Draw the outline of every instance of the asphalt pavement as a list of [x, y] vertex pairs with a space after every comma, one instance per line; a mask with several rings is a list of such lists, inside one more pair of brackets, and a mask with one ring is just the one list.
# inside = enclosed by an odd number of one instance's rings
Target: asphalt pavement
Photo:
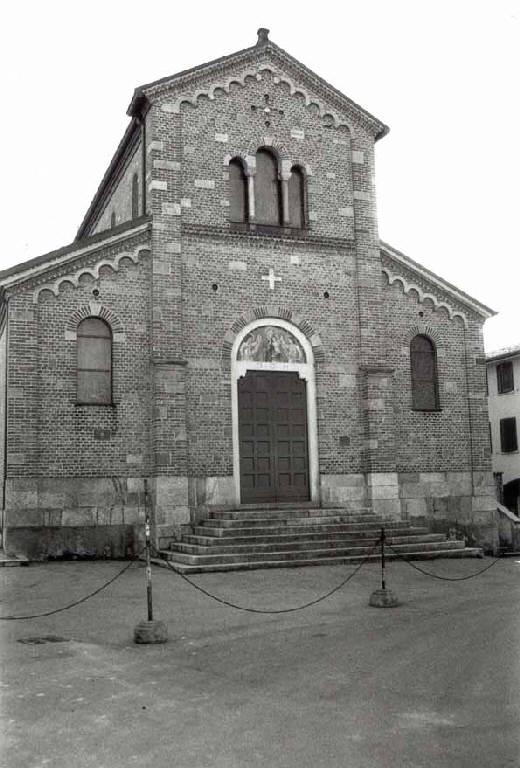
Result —
[[[381, 585], [378, 565], [366, 564], [344, 588], [311, 608], [283, 614], [251, 614], [218, 604], [166, 569], [153, 569], [154, 615], [168, 625], [169, 641], [163, 645], [134, 645], [134, 626], [147, 616], [145, 574], [142, 563], [135, 563], [105, 590], [78, 606], [45, 618], [0, 622], [1, 708], [2, 724], [1, 768], [116, 768], [132, 766], [163, 768], [417, 768], [502, 768], [520, 765], [520, 558], [502, 559], [480, 577], [456, 582], [433, 580], [403, 563], [389, 562], [386, 581], [402, 602], [396, 609], [369, 608], [369, 594]], [[108, 562], [58, 562], [0, 569], [0, 616], [36, 614], [65, 605], [96, 589], [115, 575], [126, 563]], [[299, 606], [335, 588], [355, 566], [336, 566], [193, 575], [193, 581], [226, 600], [261, 609], [278, 609]], [[421, 561], [419, 567], [439, 575], [462, 578], [491, 563], [491, 559]]]

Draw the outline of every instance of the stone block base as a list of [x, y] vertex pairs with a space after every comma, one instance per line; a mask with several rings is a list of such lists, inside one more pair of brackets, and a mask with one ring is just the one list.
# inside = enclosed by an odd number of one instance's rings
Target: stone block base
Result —
[[102, 559], [129, 558], [137, 556], [144, 545], [144, 527], [124, 525], [102, 525], [100, 526], [69, 526], [50, 527], [30, 526], [10, 527], [6, 533], [6, 546], [9, 553], [26, 556], [29, 560], [66, 559]]
[[162, 621], [153, 620], [151, 621], [142, 621], [134, 628], [134, 642], [137, 644], [154, 644], [167, 642], [168, 637], [166, 625]]
[[492, 480], [491, 472], [479, 471], [472, 474], [468, 471], [424, 472], [411, 472], [386, 472], [358, 473], [339, 475], [320, 475], [321, 502], [323, 506], [339, 506], [350, 511], [367, 507], [371, 508], [376, 514], [395, 521], [404, 520], [413, 525], [429, 527], [432, 532], [445, 534], [450, 539], [464, 540], [467, 546], [482, 547], [486, 553], [497, 553], [499, 544], [498, 519], [496, 500], [490, 491]]
[[399, 602], [395, 594], [390, 590], [381, 588], [374, 591], [369, 598], [369, 605], [373, 607], [388, 608], [399, 606]]

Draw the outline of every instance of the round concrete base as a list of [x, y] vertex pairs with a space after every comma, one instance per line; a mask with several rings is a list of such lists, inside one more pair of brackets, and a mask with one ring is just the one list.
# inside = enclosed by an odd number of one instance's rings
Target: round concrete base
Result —
[[138, 644], [150, 644], [163, 643], [167, 642], [167, 627], [163, 622], [156, 620], [149, 621], [143, 620], [134, 628], [134, 642]]
[[381, 588], [376, 590], [370, 595], [369, 604], [370, 606], [384, 608], [395, 607], [399, 605], [399, 601], [395, 595], [391, 590]]

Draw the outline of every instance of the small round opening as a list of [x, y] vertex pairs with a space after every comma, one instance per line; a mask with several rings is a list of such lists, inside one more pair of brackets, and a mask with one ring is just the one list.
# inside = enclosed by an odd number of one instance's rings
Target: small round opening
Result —
[[424, 316], [424, 312], [423, 311], [419, 311], [418, 315], [422, 318]]
[[98, 297], [100, 292], [99, 289], [95, 288], [92, 292], [94, 296], [95, 297], [97, 298]]
[[217, 283], [213, 283], [211, 287], [212, 287], [212, 290], [216, 292], [218, 289], [218, 285]]
[[323, 295], [325, 299], [328, 299], [330, 295], [328, 291], [325, 291]]

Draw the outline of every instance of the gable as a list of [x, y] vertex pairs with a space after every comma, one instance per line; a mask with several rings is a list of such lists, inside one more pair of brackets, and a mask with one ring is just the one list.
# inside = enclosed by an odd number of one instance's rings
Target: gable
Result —
[[[155, 102], [160, 101], [164, 111], [178, 112], [183, 101], [195, 105], [200, 97], [213, 99], [217, 91], [229, 92], [231, 85], [243, 85], [248, 77], [259, 78], [263, 71], [269, 71], [290, 89], [291, 94], [300, 96], [308, 107], [313, 106], [321, 117], [327, 117], [336, 127], [343, 123], [347, 126], [360, 125], [376, 139], [385, 135], [389, 130], [387, 126], [313, 72], [300, 62], [260, 33], [269, 31], [259, 30], [259, 43], [247, 49], [137, 88], [128, 110], [129, 115], [135, 115], [143, 107], [143, 101]], [[173, 98], [166, 107], [168, 95]]]
[[[258, 130], [249, 139], [252, 153], [260, 145], [273, 146], [271, 120], [260, 120], [272, 106], [262, 103], [267, 85], [270, 96], [286, 104], [274, 108], [270, 116], [276, 116], [276, 110], [287, 112], [285, 135], [280, 136], [280, 125], [276, 129], [277, 142], [294, 144], [309, 135], [313, 141], [336, 144], [336, 151], [331, 151], [325, 172], [328, 182], [337, 177], [356, 183], [355, 168], [345, 169], [348, 153], [353, 164], [358, 163], [362, 199], [367, 201], [364, 176], [373, 175], [372, 169], [361, 169], [365, 154], [371, 154], [373, 142], [387, 133], [388, 127], [268, 39], [268, 30], [259, 29], [257, 45], [137, 88], [128, 110], [132, 120], [104, 176], [78, 231], [77, 240], [104, 230], [129, 218], [129, 180], [137, 171], [140, 154], [144, 164], [144, 153], [135, 148], [149, 126], [155, 134], [149, 115], [150, 106], [156, 108], [158, 120], [163, 123], [209, 104], [217, 107], [212, 115], [206, 107], [202, 118], [210, 131], [214, 120], [213, 141], [227, 144], [229, 133], [227, 126], [251, 118], [251, 108], [255, 105]], [[338, 236], [351, 238], [353, 231], [353, 211], [352, 190], [341, 189], [335, 197], [329, 182], [330, 205], [324, 198], [323, 204], [332, 220], [340, 223]], [[333, 229], [332, 222], [324, 222], [317, 234], [330, 235]], [[218, 177], [222, 175], [223, 159], [230, 154], [226, 151], [214, 165]], [[194, 168], [194, 175], [187, 180], [190, 187], [196, 178], [204, 184], [207, 179]], [[146, 190], [141, 190], [139, 205], [142, 214], [146, 209]], [[290, 153], [292, 162], [305, 162], [296, 149]], [[184, 158], [196, 150], [190, 142], [186, 142]], [[196, 130], [197, 119], [190, 113], [190, 130]], [[244, 155], [244, 143], [240, 142], [235, 154]], [[341, 168], [332, 169], [338, 156]], [[140, 191], [144, 181], [141, 168]], [[367, 159], [367, 166], [374, 164], [372, 158]], [[220, 204], [226, 206], [227, 202], [224, 195]], [[224, 120], [226, 109], [231, 119]], [[185, 194], [189, 208], [191, 198]], [[242, 99], [237, 95], [242, 90]]]

